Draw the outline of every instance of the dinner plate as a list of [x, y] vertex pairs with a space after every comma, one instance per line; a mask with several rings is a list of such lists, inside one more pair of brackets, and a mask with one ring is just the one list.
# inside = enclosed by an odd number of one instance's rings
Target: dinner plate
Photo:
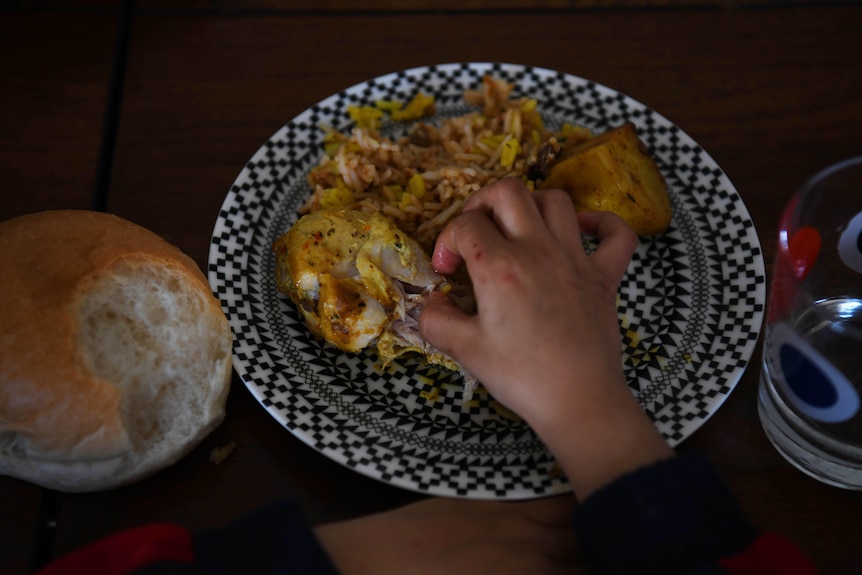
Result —
[[[408, 101], [419, 91], [435, 96], [437, 118], [471, 111], [461, 98], [464, 90], [477, 88], [486, 73], [514, 84], [513, 97], [535, 97], [548, 128], [560, 128], [565, 121], [600, 132], [631, 120], [667, 179], [674, 214], [669, 230], [660, 236], [642, 238], [619, 290], [618, 305], [622, 339], [622, 361], [631, 390], [672, 446], [687, 438], [719, 408], [737, 384], [751, 356], [761, 327], [765, 294], [764, 266], [757, 233], [743, 201], [722, 169], [691, 137], [658, 113], [622, 93], [580, 77], [541, 68], [501, 63], [455, 63], [410, 69], [372, 79], [332, 95], [285, 123], [246, 163], [227, 194], [213, 229], [207, 274], [234, 332], [234, 365], [244, 384], [270, 415], [304, 443], [357, 472], [400, 487], [433, 495], [488, 499], [526, 499], [567, 491], [571, 488], [556, 461], [528, 425], [502, 407], [482, 387], [469, 402], [462, 399], [460, 376], [412, 360], [402, 361], [382, 372], [373, 353], [348, 354], [313, 337], [289, 300], [277, 292], [271, 243], [297, 220], [297, 210], [312, 192], [304, 177], [323, 155], [323, 125], [346, 131], [352, 125], [346, 110], [349, 105], [369, 105], [378, 99]], [[383, 126], [396, 135], [402, 124]]]

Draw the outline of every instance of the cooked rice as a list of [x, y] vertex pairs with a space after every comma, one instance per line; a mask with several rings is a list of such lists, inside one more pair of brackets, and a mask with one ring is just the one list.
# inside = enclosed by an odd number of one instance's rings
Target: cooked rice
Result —
[[445, 225], [458, 214], [466, 198], [486, 185], [506, 177], [521, 177], [532, 190], [536, 183], [529, 174], [544, 146], [557, 154], [565, 139], [581, 141], [592, 136], [587, 130], [566, 125], [561, 132], [554, 133], [545, 128], [535, 100], [526, 98], [510, 99], [512, 86], [501, 80], [485, 77], [479, 90], [465, 92], [465, 102], [481, 109], [462, 116], [442, 120], [436, 125], [417, 121], [406, 135], [393, 140], [382, 136], [379, 128], [387, 113], [394, 120], [414, 120], [434, 113], [434, 100], [420, 92], [406, 107], [394, 102], [378, 102], [375, 107], [352, 107], [348, 110], [356, 126], [349, 135], [330, 130], [324, 139], [326, 154], [307, 177], [314, 192], [299, 212], [306, 213], [320, 209], [347, 208], [371, 212], [381, 211], [429, 251]]

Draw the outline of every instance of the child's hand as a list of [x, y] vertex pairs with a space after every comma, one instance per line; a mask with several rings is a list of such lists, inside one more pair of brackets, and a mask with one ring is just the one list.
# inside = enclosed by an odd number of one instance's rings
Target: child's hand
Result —
[[[617, 289], [637, 244], [637, 237], [621, 219], [610, 213], [576, 213], [568, 195], [560, 190], [530, 192], [520, 180], [507, 178], [481, 189], [465, 203], [463, 213], [449, 224], [439, 236], [433, 260], [440, 273], [452, 273], [462, 262], [466, 264], [474, 288], [479, 311], [467, 316], [443, 297], [434, 297], [425, 307], [420, 318], [420, 331], [429, 342], [455, 358], [501, 402], [529, 422], [561, 462], [581, 497], [607, 480], [604, 459], [631, 458], [634, 466], [644, 463], [629, 443], [646, 443], [668, 455], [669, 449], [634, 399], [625, 382], [621, 364], [621, 346], [616, 304]], [[598, 237], [598, 249], [588, 256], [583, 249], [581, 232]], [[628, 462], [614, 462], [614, 469]]]
[[[475, 290], [479, 313], [468, 316], [439, 297], [424, 309], [419, 323], [427, 341], [455, 357], [489, 389], [496, 398], [531, 422], [547, 417], [549, 407], [564, 401], [573, 401], [584, 392], [585, 383], [571, 385], [581, 374], [621, 381], [620, 340], [616, 306], [616, 292], [638, 240], [622, 220], [608, 213], [590, 213], [577, 216], [569, 198], [563, 191], [529, 192], [520, 180], [502, 180], [479, 191], [467, 201], [463, 213], [442, 232], [435, 249], [434, 264], [442, 274], [453, 272], [463, 260], [466, 264]], [[587, 257], [582, 246], [581, 227], [601, 240], [597, 253]]]

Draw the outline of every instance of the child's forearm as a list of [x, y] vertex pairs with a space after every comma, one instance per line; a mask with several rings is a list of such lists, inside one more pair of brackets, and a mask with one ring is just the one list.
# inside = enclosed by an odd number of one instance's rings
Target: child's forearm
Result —
[[583, 380], [565, 387], [578, 397], [561, 399], [556, 405], [560, 407], [559, 411], [535, 416], [530, 423], [552, 452], [567, 475], [578, 498], [582, 500], [608, 483], [628, 472], [671, 457], [674, 453], [623, 382], [599, 382], [587, 386]]

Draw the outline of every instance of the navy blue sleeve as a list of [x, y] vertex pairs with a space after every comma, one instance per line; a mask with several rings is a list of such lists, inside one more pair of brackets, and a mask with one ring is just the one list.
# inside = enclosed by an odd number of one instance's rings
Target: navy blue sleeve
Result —
[[337, 575], [338, 572], [305, 520], [296, 502], [285, 500], [267, 506], [233, 522], [223, 529], [196, 534], [193, 539], [197, 573], [209, 575], [226, 575], [252, 573], [259, 575], [279, 574], [284, 575]]
[[720, 558], [737, 554], [749, 546], [760, 535], [741, 510], [735, 498], [705, 458], [697, 455], [684, 455], [663, 461], [624, 476], [593, 494], [580, 504], [574, 515], [574, 526], [588, 561], [599, 573], [616, 574], [632, 573], [669, 575], [676, 573], [697, 574], [724, 573], [718, 562]]

